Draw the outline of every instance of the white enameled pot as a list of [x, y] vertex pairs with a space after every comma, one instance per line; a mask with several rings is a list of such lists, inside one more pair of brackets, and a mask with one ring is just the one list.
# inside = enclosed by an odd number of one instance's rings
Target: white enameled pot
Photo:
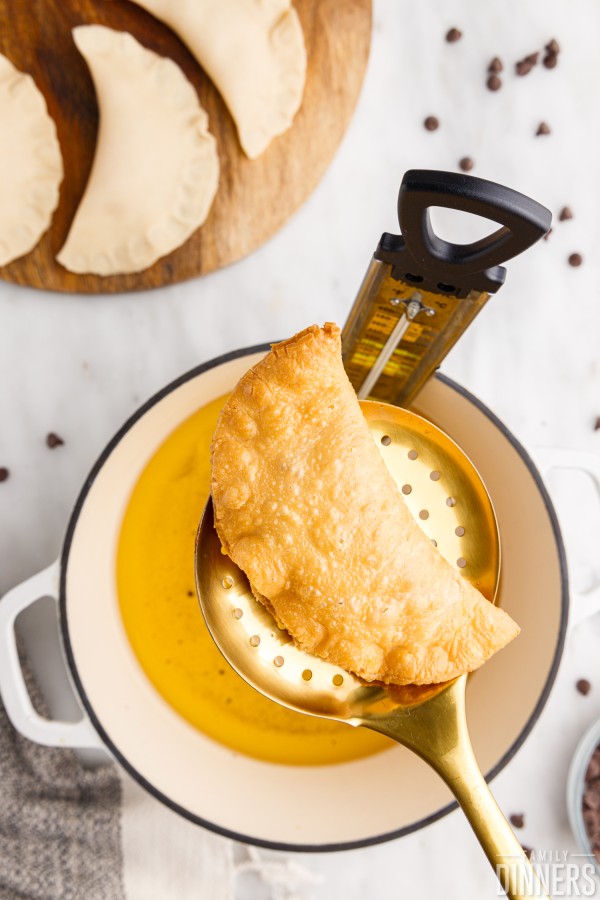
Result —
[[[116, 590], [115, 559], [121, 521], [133, 488], [146, 463], [170, 433], [198, 408], [227, 393], [268, 348], [263, 345], [220, 357], [184, 375], [145, 404], [118, 432], [92, 469], [72, 513], [59, 561], [10, 592], [0, 602], [0, 690], [12, 723], [27, 737], [42, 744], [79, 747], [102, 746], [158, 799], [196, 823], [241, 840], [280, 849], [331, 850], [361, 846], [397, 837], [431, 822], [454, 807], [449, 792], [437, 776], [418, 758], [399, 745], [364, 760], [323, 767], [274, 765], [237, 754], [196, 731], [165, 702], [146, 677], [132, 651], [121, 620]], [[420, 394], [414, 408], [444, 429], [469, 455], [480, 472], [494, 502], [500, 527], [503, 560], [499, 602], [521, 625], [523, 633], [470, 679], [467, 695], [469, 726], [476, 755], [483, 771], [491, 778], [505, 766], [529, 733], [547, 700], [562, 653], [567, 621], [568, 591], [564, 552], [556, 516], [540, 473], [552, 466], [588, 470], [600, 491], [600, 460], [588, 454], [537, 453], [537, 465], [496, 417], [472, 396], [450, 380], [437, 375]], [[46, 594], [57, 598], [65, 660], [84, 715], [79, 723], [50, 722], [35, 714], [18, 663], [13, 621], [20, 612]], [[599, 605], [599, 591], [580, 603], [586, 612]]]

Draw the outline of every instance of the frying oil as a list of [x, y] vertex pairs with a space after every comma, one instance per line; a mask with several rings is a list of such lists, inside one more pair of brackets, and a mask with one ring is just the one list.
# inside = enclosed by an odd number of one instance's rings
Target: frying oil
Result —
[[225, 398], [221, 398], [194, 413], [169, 436], [148, 463], [134, 489], [123, 520], [117, 552], [117, 582], [121, 613], [128, 637], [141, 666], [154, 687], [175, 710], [198, 730], [231, 749], [261, 760], [285, 764], [308, 765], [332, 764], [368, 756], [391, 746], [388, 739], [367, 730], [312, 717], [283, 708], [246, 684], [220, 655], [204, 623], [194, 587], [194, 546], [197, 527], [210, 489], [210, 442]]

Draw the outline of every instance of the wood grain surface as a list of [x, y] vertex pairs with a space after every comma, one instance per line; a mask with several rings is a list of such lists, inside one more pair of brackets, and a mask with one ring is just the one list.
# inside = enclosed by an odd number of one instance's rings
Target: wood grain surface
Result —
[[[317, 186], [342, 138], [358, 98], [368, 58], [371, 29], [371, 0], [294, 0], [302, 23], [308, 54], [308, 71], [303, 103], [290, 130], [275, 140], [261, 157], [251, 162], [240, 149], [234, 123], [221, 98], [192, 55], [172, 31], [128, 0], [0, 0], [0, 49], [18, 69], [30, 73], [44, 95], [57, 128], [65, 169], [59, 204], [49, 230], [31, 253], [0, 269], [0, 278], [14, 283], [58, 291], [91, 293], [139, 290], [173, 283], [218, 269], [250, 253], [272, 236]], [[107, 277], [71, 274], [54, 260], [63, 243], [88, 178], [94, 154], [98, 117], [94, 88], [86, 65], [72, 41], [71, 28], [83, 23], [98, 23], [129, 32], [144, 46], [177, 62], [194, 86], [210, 120], [210, 129], [217, 139], [221, 170], [218, 192], [206, 222], [183, 246], [140, 273]]]

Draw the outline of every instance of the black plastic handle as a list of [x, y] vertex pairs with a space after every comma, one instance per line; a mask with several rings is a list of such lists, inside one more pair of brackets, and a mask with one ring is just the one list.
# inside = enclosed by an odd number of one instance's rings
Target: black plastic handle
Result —
[[[401, 243], [392, 248], [392, 235], [385, 235], [381, 245], [383, 250], [400, 252], [402, 258], [400, 266], [414, 283], [418, 283], [427, 289], [462, 295], [473, 289], [481, 291], [495, 292], [503, 283], [506, 272], [499, 264], [521, 253], [546, 234], [551, 224], [551, 213], [544, 206], [516, 191], [495, 183], [463, 174], [429, 170], [408, 170], [402, 180], [398, 201], [398, 214], [402, 236]], [[443, 240], [434, 233], [428, 209], [435, 206], [455, 209], [490, 219], [502, 226], [491, 234], [473, 243], [460, 245]], [[398, 269], [399, 258], [394, 265]]]

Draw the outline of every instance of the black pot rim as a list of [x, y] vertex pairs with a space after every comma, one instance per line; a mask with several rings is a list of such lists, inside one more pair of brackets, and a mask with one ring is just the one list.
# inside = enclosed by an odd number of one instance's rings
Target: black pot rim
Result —
[[[81, 702], [95, 729], [111, 754], [130, 775], [155, 798], [187, 819], [225, 837], [264, 848], [282, 851], [307, 852], [330, 852], [368, 847], [398, 838], [418, 830], [436, 821], [458, 807], [458, 803], [453, 802], [405, 827], [359, 840], [324, 844], [296, 844], [265, 840], [221, 827], [189, 811], [166, 796], [144, 777], [114, 744], [95, 713], [78, 673], [70, 640], [66, 602], [66, 578], [68, 559], [75, 529], [85, 500], [98, 474], [111, 453], [126, 434], [145, 413], [180, 386], [206, 371], [235, 359], [270, 349], [270, 344], [260, 344], [218, 356], [180, 376], [155, 394], [134, 413], [117, 432], [101, 453], [85, 481], [71, 514], [60, 558], [59, 602], [61, 635], [69, 670]], [[515, 755], [531, 731], [546, 703], [557, 674], [565, 642], [569, 603], [567, 565], [564, 546], [555, 510], [541, 477], [530, 456], [499, 418], [471, 393], [448, 377], [438, 373], [435, 377], [464, 397], [475, 406], [493, 423], [520, 455], [533, 478], [544, 502], [552, 526], [561, 571], [561, 616], [559, 634], [553, 659], [544, 688], [526, 724], [517, 738], [498, 762], [485, 776], [487, 782], [491, 781]]]

